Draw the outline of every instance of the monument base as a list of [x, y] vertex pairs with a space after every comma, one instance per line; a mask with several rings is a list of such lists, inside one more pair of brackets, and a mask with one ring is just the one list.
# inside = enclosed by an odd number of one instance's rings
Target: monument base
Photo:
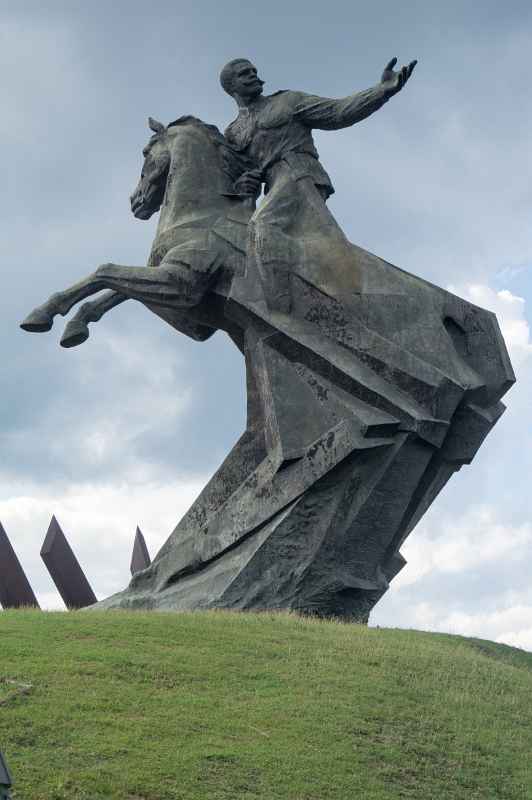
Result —
[[326, 285], [316, 283], [309, 258], [289, 276], [289, 310], [276, 309], [248, 289], [261, 284], [248, 270], [241, 293], [237, 278], [223, 306], [226, 330], [247, 359], [248, 419], [246, 432], [147, 569], [135, 575], [127, 589], [92, 608], [187, 609], [227, 608], [244, 610], [287, 609], [304, 613], [366, 621], [371, 610], [405, 562], [398, 550], [452, 474], [471, 461], [484, 438], [505, 409], [499, 399], [515, 380], [495, 316], [352, 245], [349, 254]]

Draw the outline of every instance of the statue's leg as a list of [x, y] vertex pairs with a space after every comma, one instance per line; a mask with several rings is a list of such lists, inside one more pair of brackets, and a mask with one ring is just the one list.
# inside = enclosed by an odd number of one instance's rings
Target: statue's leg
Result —
[[[65, 316], [75, 304], [89, 296], [109, 287], [100, 276], [100, 271], [116, 265], [105, 264], [100, 267], [92, 274], [65, 290], [55, 293], [43, 304], [32, 311], [21, 324], [22, 329], [29, 332], [46, 332], [52, 328], [54, 317], [59, 314]], [[118, 269], [135, 269], [124, 267], [118, 267]]]
[[109, 290], [98, 299], [84, 303], [77, 311], [73, 318], [68, 322], [66, 326], [60, 342], [61, 346], [68, 348], [76, 346], [86, 341], [89, 336], [89, 323], [99, 321], [101, 317], [113, 308], [129, 299], [113, 290]]
[[187, 259], [177, 259], [177, 248], [170, 252], [175, 255], [170, 262], [162, 262], [159, 267], [134, 267], [106, 264], [99, 267], [93, 274], [64, 291], [52, 295], [46, 303], [32, 311], [20, 326], [25, 330], [31, 332], [44, 332], [51, 329], [54, 317], [59, 314], [65, 316], [74, 305], [87, 297], [104, 289], [111, 289], [128, 299], [134, 299], [143, 303], [172, 308], [186, 308], [198, 304], [216, 273], [217, 256], [206, 258], [207, 252], [197, 253], [198, 269]]

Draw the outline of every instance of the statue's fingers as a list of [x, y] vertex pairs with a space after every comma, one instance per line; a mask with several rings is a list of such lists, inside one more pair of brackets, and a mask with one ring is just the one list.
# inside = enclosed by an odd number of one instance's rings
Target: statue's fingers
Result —
[[394, 67], [397, 63], [397, 58], [395, 57], [389, 61], [385, 67], [385, 72], [391, 70], [393, 70]]
[[418, 60], [413, 60], [408, 66], [408, 75], [410, 76], [418, 62], [416, 61]]

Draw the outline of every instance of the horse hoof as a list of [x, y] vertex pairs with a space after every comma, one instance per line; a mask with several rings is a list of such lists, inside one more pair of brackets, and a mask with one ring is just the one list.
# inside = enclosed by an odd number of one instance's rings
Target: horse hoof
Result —
[[60, 341], [60, 345], [65, 348], [69, 348], [77, 346], [86, 341], [89, 337], [89, 329], [87, 323], [77, 322], [71, 320], [66, 326]]
[[45, 332], [50, 331], [53, 325], [53, 316], [49, 313], [42, 310], [36, 309], [28, 315], [24, 321], [20, 324], [20, 328], [28, 332]]

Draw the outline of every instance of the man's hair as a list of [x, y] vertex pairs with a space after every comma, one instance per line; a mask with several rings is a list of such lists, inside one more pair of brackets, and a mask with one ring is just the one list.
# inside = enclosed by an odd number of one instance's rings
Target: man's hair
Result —
[[230, 61], [222, 68], [220, 75], [220, 82], [223, 88], [228, 94], [232, 95], [233, 85], [234, 69], [238, 63], [251, 63], [249, 59], [245, 58], [238, 58]]

